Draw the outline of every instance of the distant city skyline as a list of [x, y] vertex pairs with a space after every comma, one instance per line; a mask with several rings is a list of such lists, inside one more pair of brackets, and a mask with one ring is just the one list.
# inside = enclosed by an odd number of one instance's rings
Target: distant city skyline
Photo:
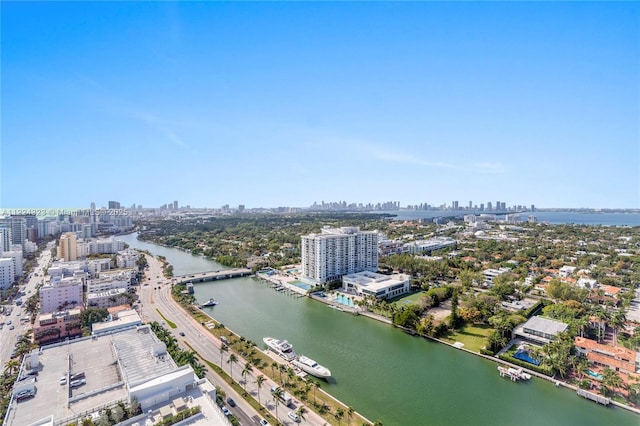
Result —
[[2, 15], [0, 208], [75, 208], [117, 200], [124, 206], [158, 207], [179, 200], [179, 206], [307, 207], [322, 200], [355, 203], [398, 201], [404, 206], [428, 203], [436, 206], [458, 201], [460, 207], [496, 201], [541, 208], [640, 208], [640, 5], [633, 2], [354, 2], [239, 2], [1, 2]]

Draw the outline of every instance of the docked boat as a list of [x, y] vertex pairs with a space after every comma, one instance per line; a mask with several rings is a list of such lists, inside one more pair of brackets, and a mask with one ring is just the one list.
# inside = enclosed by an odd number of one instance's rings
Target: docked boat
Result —
[[315, 361], [301, 354], [298, 358], [292, 361], [292, 364], [298, 367], [305, 372], [319, 378], [327, 378], [331, 376], [331, 373], [329, 369], [319, 364]]
[[262, 339], [266, 346], [271, 350], [279, 355], [286, 360], [289, 361], [296, 359], [297, 355], [294, 350], [292, 345], [286, 340], [277, 339], [270, 337], [266, 337]]
[[211, 298], [206, 302], [201, 305], [204, 307], [216, 306], [215, 305], [219, 302], [217, 302], [212, 298]]

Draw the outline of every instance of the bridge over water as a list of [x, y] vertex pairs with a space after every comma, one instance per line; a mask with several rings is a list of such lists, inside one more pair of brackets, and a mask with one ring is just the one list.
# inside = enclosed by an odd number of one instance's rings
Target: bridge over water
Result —
[[213, 271], [191, 274], [176, 276], [174, 278], [178, 284], [185, 283], [200, 283], [210, 281], [220, 280], [241, 277], [252, 275], [251, 269], [243, 268], [230, 269]]

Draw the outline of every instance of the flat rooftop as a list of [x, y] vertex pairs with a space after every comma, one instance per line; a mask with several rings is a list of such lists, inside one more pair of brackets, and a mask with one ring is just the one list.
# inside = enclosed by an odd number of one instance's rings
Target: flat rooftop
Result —
[[[147, 326], [125, 330], [115, 333], [78, 339], [43, 347], [40, 352], [36, 387], [35, 397], [18, 403], [14, 400], [10, 407], [7, 425], [29, 425], [50, 416], [57, 422], [87, 412], [91, 412], [97, 407], [127, 399], [126, 383], [173, 371], [178, 368], [169, 356], [165, 355], [163, 360], [156, 362], [152, 352], [152, 348], [158, 348], [159, 340]], [[86, 384], [71, 390], [68, 385], [60, 385], [60, 378], [69, 372], [74, 373], [85, 372]], [[24, 361], [22, 369], [26, 369]]]
[[410, 276], [403, 274], [398, 274], [386, 275], [368, 271], [365, 271], [343, 276], [343, 281], [350, 282], [375, 291], [383, 289], [393, 285], [402, 283], [408, 280]]

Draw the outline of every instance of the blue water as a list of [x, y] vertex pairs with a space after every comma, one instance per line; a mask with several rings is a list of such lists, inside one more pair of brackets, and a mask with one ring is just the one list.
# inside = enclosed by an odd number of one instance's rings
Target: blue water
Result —
[[[640, 226], [640, 213], [610, 213], [596, 212], [590, 213], [582, 212], [560, 211], [538, 211], [534, 212], [526, 212], [521, 215], [524, 221], [530, 215], [536, 216], [538, 222], [547, 222], [553, 224], [574, 224], [595, 225], [618, 226]], [[396, 211], [375, 211], [371, 213], [384, 213], [396, 215], [393, 219], [398, 220], [409, 220], [426, 219], [430, 221], [438, 217], [461, 217], [467, 214], [476, 214], [487, 213], [478, 211], [473, 212], [465, 211], [430, 211], [408, 210], [400, 210]]]
[[537, 360], [531, 357], [525, 352], [518, 350], [514, 355], [515, 358], [529, 363], [537, 366], [540, 365], [540, 361]]
[[335, 299], [334, 297], [334, 302], [350, 307], [354, 307], [355, 306], [352, 300], [345, 296], [340, 294]]
[[603, 375], [598, 373], [596, 373], [590, 370], [588, 370], [586, 371], [587, 375], [588, 375], [597, 379], [603, 380]]

